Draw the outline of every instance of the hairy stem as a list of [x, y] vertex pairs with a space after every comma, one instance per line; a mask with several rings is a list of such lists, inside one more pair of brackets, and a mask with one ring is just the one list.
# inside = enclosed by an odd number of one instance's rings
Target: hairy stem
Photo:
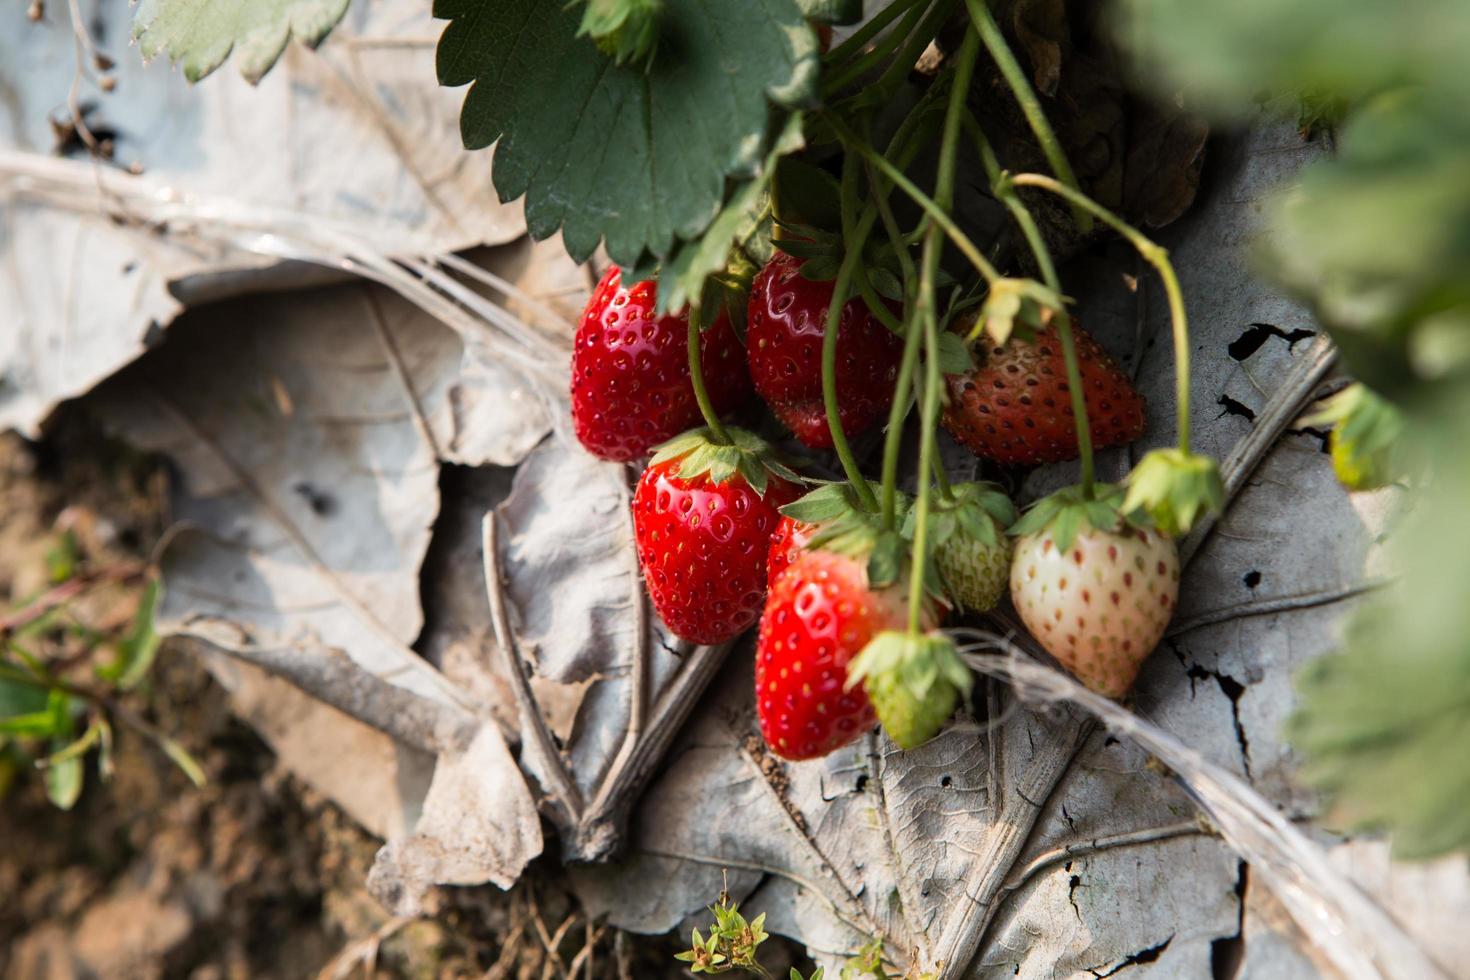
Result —
[[836, 351], [842, 310], [847, 297], [855, 263], [860, 258], [860, 250], [849, 249], [841, 265], [834, 289], [825, 324], [822, 351], [822, 387], [824, 407], [835, 451], [846, 475], [864, 506], [869, 510], [877, 510], [877, 500], [860, 470], [847, 439], [840, 420], [836, 383]]
[[[1044, 282], [1056, 295], [1061, 296], [1061, 284], [1051, 255], [1032, 215], [1001, 168], [991, 146], [973, 117], [967, 117], [966, 126], [976, 144], [994, 191], [1010, 211], [1035, 258]], [[1070, 317], [1064, 310], [1056, 313], [1057, 332], [1062, 346], [1080, 458], [1080, 480], [1084, 494], [1089, 499], [1093, 496], [1095, 479], [1093, 447]]]
[[1111, 211], [1075, 189], [1042, 174], [1020, 174], [1011, 179], [1018, 186], [1030, 186], [1046, 190], [1091, 213], [1126, 239], [1158, 273], [1163, 283], [1170, 312], [1175, 359], [1176, 403], [1178, 415], [1178, 443], [1180, 450], [1187, 453], [1190, 445], [1190, 359], [1187, 316], [1181, 288], [1166, 249], [1151, 240]]
[[921, 411], [921, 437], [913, 548], [913, 558], [909, 594], [908, 624], [909, 632], [915, 634], [919, 632], [927, 562], [930, 473], [934, 464], [936, 448], [935, 430], [938, 417], [940, 385], [938, 328], [934, 307], [934, 282], [938, 267], [940, 241], [937, 229], [931, 228], [922, 257], [916, 320], [910, 325], [913, 330], [922, 324], [925, 342], [925, 375]]
[[938, 0], [927, 11], [918, 26], [910, 35], [889, 66], [865, 95], [875, 98], [878, 104], [886, 103], [900, 82], [905, 79], [922, 53], [952, 14], [957, 0]]
[[[1053, 172], [1065, 183], [1075, 189], [1080, 186], [1055, 134], [1024, 71], [1010, 49], [985, 0], [966, 0], [972, 20], [987, 49], [1017, 101]], [[1073, 212], [1080, 232], [1086, 234], [1092, 230], [1092, 218], [1086, 211], [1073, 203]]]
[[690, 378], [698, 406], [715, 443], [722, 445], [730, 445], [731, 441], [711, 403], [704, 381], [702, 370], [701, 345], [701, 337], [698, 308], [691, 304], [688, 315], [688, 330], [687, 341]]
[[879, 170], [882, 176], [900, 189], [924, 210], [931, 220], [941, 228], [963, 255], [988, 282], [1001, 278], [1000, 274], [984, 256], [970, 238], [959, 229], [943, 208], [916, 186], [892, 163], [858, 138], [851, 128], [835, 116], [830, 114], [826, 117], [847, 147], [855, 150]]

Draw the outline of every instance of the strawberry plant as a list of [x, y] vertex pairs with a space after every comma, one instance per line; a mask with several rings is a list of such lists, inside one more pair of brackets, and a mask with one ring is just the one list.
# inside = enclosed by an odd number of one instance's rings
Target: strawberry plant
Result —
[[[437, 80], [461, 93], [460, 134], [467, 149], [495, 148], [488, 179], [503, 202], [519, 202], [533, 238], [557, 236], [575, 261], [609, 259], [567, 357], [540, 333], [509, 330], [514, 368], [528, 367], [549, 419], [527, 446], [564, 421], [596, 462], [562, 439], [545, 441], [510, 510], [524, 509], [537, 473], [572, 499], [625, 500], [639, 569], [602, 550], [592, 578], [642, 574], [655, 629], [639, 594], [626, 631], [682, 656], [677, 699], [653, 690], [658, 666], [627, 672], [627, 740], [609, 753], [606, 772], [650, 771], [729, 643], [754, 626], [753, 656], [731, 645], [743, 703], [725, 693], [668, 783], [686, 795], [648, 838], [710, 820], [697, 799], [717, 771], [733, 797], [754, 781], [809, 849], [760, 888], [814, 893], [836, 881], [853, 899], [830, 907], [851, 934], [879, 936], [867, 970], [968, 970], [1012, 882], [1008, 872], [936, 870], [952, 824], [935, 819], [933, 848], [883, 881], [880, 912], [866, 902], [867, 854], [842, 865], [855, 820], [822, 824], [785, 794], [871, 814], [899, 858], [887, 795], [942, 749], [990, 749], [963, 802], [1011, 834], [952, 842], [967, 855], [1019, 854], [1038, 818], [1075, 824], [1056, 796], [1089, 729], [1028, 712], [1022, 773], [990, 737], [1033, 692], [975, 650], [975, 639], [1041, 660], [1056, 695], [1123, 730], [1146, 723], [1130, 706], [1213, 685], [1235, 725], [1245, 777], [1275, 779], [1296, 763], [1244, 737], [1266, 700], [1239, 678], [1287, 668], [1238, 650], [1193, 653], [1182, 637], [1224, 622], [1357, 599], [1336, 655], [1304, 666], [1289, 737], [1335, 828], [1390, 829], [1398, 854], [1428, 857], [1470, 846], [1463, 805], [1466, 668], [1470, 406], [1470, 247], [1470, 92], [1463, 67], [1470, 16], [1448, 0], [1389, 5], [1362, 0], [1119, 0], [1111, 5], [1023, 0], [768, 0], [752, 4], [700, 0], [438, 0]], [[1240, 241], [1240, 219], [1203, 215], [1163, 233], [1193, 202], [1210, 125], [1264, 112], [1314, 135], [1322, 157], [1260, 208], [1259, 271], [1309, 307], [1326, 336], [1255, 320], [1223, 355], [1214, 347], [1246, 272], [1201, 272], [1200, 241], [1220, 252]], [[560, 828], [609, 827], [630, 801], [594, 785], [593, 766], [540, 718], [501, 589], [553, 594], [558, 581], [501, 582], [493, 515], [482, 542], [497, 633], [527, 736], [519, 746]], [[155, 0], [138, 7], [139, 42], [202, 75], [234, 49], [255, 78], [293, 37], [315, 44], [342, 14], [342, 2], [274, 2], [190, 28], [197, 0]], [[1247, 533], [1224, 524], [1231, 501], [1282, 484], [1262, 461], [1288, 429], [1358, 498], [1333, 485], [1338, 518], [1298, 529], [1277, 505]], [[1394, 576], [1294, 591], [1354, 511], [1384, 510], [1402, 494], [1413, 501], [1391, 524]], [[754, 972], [766, 923], [722, 901], [683, 959], [698, 972]], [[383, 257], [371, 270], [435, 312], [493, 306], [433, 262]], [[1209, 537], [1288, 555], [1286, 589], [1265, 597], [1259, 566], [1221, 571], [1180, 595], [1181, 575]], [[1261, 381], [1250, 354], [1272, 336], [1300, 357], [1288, 377]], [[1230, 816], [1205, 765], [1175, 776], [1213, 816]], [[571, 684], [614, 675], [580, 658], [547, 656], [547, 673]], [[1133, 332], [1094, 287], [1099, 268], [1139, 311]], [[506, 284], [455, 255], [441, 266], [519, 302]], [[1223, 824], [1215, 829], [1268, 877], [1255, 836]], [[1250, 210], [1262, 181], [1222, 182], [1237, 211]], [[1254, 409], [1216, 386], [1222, 362], [1236, 388], [1264, 395]], [[605, 858], [619, 842], [612, 833], [569, 853]], [[837, 784], [860, 757], [876, 788]], [[596, 592], [593, 634], [620, 597]], [[1175, 935], [1122, 965], [1162, 959]], [[1351, 915], [1322, 928], [1356, 936]], [[642, 858], [677, 859], [644, 839]], [[1326, 377], [1337, 354], [1352, 381]], [[940, 791], [967, 774], [934, 772]], [[560, 570], [577, 562], [559, 538]], [[597, 479], [613, 493], [576, 495]], [[801, 913], [770, 920], [801, 929]]]

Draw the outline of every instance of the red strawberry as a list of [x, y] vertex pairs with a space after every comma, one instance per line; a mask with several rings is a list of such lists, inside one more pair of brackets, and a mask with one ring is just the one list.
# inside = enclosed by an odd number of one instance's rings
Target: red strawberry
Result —
[[799, 557], [818, 529], [817, 525], [798, 521], [791, 518], [782, 516], [773, 536], [769, 552], [767, 577], [768, 585], [773, 585], [777, 577], [793, 562]]
[[1020, 523], [1010, 581], [1011, 598], [1027, 630], [1068, 670], [1089, 688], [1108, 697], [1119, 698], [1130, 689], [1142, 664], [1161, 639], [1173, 612], [1179, 588], [1179, 561], [1173, 540], [1153, 529], [1141, 529], [1124, 522], [1114, 509], [1121, 496], [1113, 487], [1098, 488], [1105, 499], [1082, 503], [1075, 489], [1064, 490], [1040, 502]]
[[[702, 421], [687, 369], [687, 315], [655, 317], [656, 283], [641, 281], [629, 289], [622, 286], [619, 269], [614, 265], [602, 278], [584, 312], [575, 337], [571, 366], [571, 399], [574, 428], [579, 441], [592, 453], [607, 460], [628, 461], [648, 454], [652, 448]], [[715, 410], [723, 415], [740, 407], [749, 397], [751, 385], [739, 342], [723, 311], [702, 333], [700, 346], [706, 386]]]
[[[949, 401], [942, 418], [946, 430], [977, 455], [1007, 465], [1031, 465], [1077, 458], [1079, 452], [1062, 349], [1053, 327], [1038, 328], [1033, 342], [1014, 336], [1003, 347], [988, 346], [979, 358], [979, 366], [964, 375], [948, 375]], [[1145, 402], [1121, 367], [1094, 339], [1073, 324], [1093, 445], [1099, 449], [1126, 443], [1140, 437], [1146, 425]]]
[[880, 590], [871, 590], [863, 560], [820, 549], [801, 553], [774, 583], [762, 615], [756, 653], [755, 681], [759, 723], [765, 740], [777, 755], [794, 761], [822, 756], [852, 741], [876, 722], [876, 714], [860, 686], [846, 691], [848, 662], [880, 631], [903, 629], [907, 620], [904, 588], [896, 584]]
[[766, 591], [766, 565], [772, 535], [780, 518], [778, 508], [799, 496], [794, 473], [762, 457], [763, 445], [751, 434], [732, 428], [728, 430], [739, 446], [713, 446], [701, 430], [671, 442], [661, 450], [639, 479], [632, 503], [638, 556], [655, 610], [673, 633], [694, 643], [713, 644], [733, 638], [757, 620]]
[[[779, 252], [755, 278], [750, 292], [747, 339], [750, 373], [756, 388], [773, 412], [806, 446], [829, 449], [833, 444], [825, 414], [821, 383], [821, 352], [827, 314], [834, 288], [832, 283], [809, 281], [799, 274], [799, 260]], [[848, 301], [842, 308], [837, 346], [836, 377], [840, 421], [849, 436], [868, 428], [885, 415], [891, 403], [903, 342], [871, 315], [861, 298]]]

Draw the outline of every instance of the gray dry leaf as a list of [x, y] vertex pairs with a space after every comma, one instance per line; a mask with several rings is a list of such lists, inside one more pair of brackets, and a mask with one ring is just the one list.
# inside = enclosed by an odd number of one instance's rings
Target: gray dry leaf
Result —
[[[281, 209], [334, 222], [383, 253], [433, 255], [472, 245], [506, 243], [525, 231], [520, 207], [499, 204], [489, 184], [489, 158], [464, 152], [457, 133], [458, 95], [434, 85], [434, 45], [439, 29], [423, 3], [392, 0], [353, 6], [328, 43], [315, 52], [293, 45], [262, 84], [253, 88], [234, 72], [222, 72], [192, 87], [163, 58], [145, 66], [129, 42], [129, 4], [80, 3], [92, 40], [115, 61], [115, 90], [106, 93], [90, 76], [78, 80], [77, 104], [95, 138], [109, 142], [115, 162], [97, 164], [108, 173], [137, 164], [151, 183], [183, 199], [222, 197], [248, 208]], [[76, 43], [65, 3], [51, 5], [43, 22], [29, 23], [23, 3], [0, 4], [0, 426], [33, 434], [58, 400], [79, 395], [141, 353], [185, 305], [254, 287], [265, 277], [299, 281], [304, 272], [244, 250], [271, 243], [269, 237], [242, 233], [237, 247], [183, 237], [36, 200], [20, 171], [59, 149], [78, 160], [87, 158], [81, 139], [68, 125], [68, 95], [73, 83]]]
[[[728, 667], [635, 814], [633, 851], [621, 865], [577, 869], [572, 876], [591, 911], [624, 928], [654, 932], [698, 922], [729, 872], [730, 891], [749, 914], [767, 912], [767, 927], [805, 942], [823, 963], [834, 964], [876, 934], [900, 964], [914, 957], [946, 978], [1104, 975], [1136, 964], [1164, 976], [1211, 976], [1212, 963], [1240, 960], [1246, 975], [1273, 975], [1299, 940], [1288, 919], [1254, 919], [1259, 897], [1233, 851], [1197, 824], [1194, 808], [1178, 784], [1151, 768], [1145, 752], [1085, 725], [1065, 708], [1038, 713], [1002, 697], [991, 707], [994, 728], [959, 726], [911, 753], [873, 735], [823, 761], [792, 765], [764, 756], [754, 723], [748, 651]], [[1312, 800], [1293, 787], [1294, 760], [1279, 736], [1295, 667], [1331, 648], [1333, 625], [1376, 568], [1374, 546], [1391, 501], [1384, 495], [1350, 497], [1337, 486], [1317, 436], [1288, 432], [1263, 447], [1266, 455], [1189, 567], [1173, 632], [1144, 668], [1134, 709], [1237, 774], [1294, 819], [1312, 815]], [[1214, 165], [1197, 206], [1167, 237], [1193, 317], [1195, 444], [1224, 459], [1259, 423], [1280, 432], [1291, 418], [1269, 410], [1295, 375], [1310, 389], [1328, 366], [1308, 316], [1254, 278], [1244, 245], [1256, 227], [1256, 201], [1318, 152], [1284, 125], [1263, 125]], [[1109, 264], [1072, 269], [1083, 320], [1106, 344], [1144, 352], [1135, 370], [1151, 405], [1152, 426], [1143, 448], [1172, 441], [1172, 363], [1162, 292], [1128, 253], [1116, 249]], [[1403, 922], [1451, 974], [1459, 939]], [[1387, 900], [1408, 880], [1401, 869], [1362, 883]], [[1033, 491], [1060, 485], [1068, 476], [1056, 468], [1031, 481]], [[1120, 477], [1129, 463], [1126, 451], [1102, 460], [1102, 471]], [[1119, 268], [1141, 280], [1138, 294], [1126, 288]], [[1453, 873], [1465, 897], [1464, 866]]]
[[[541, 849], [534, 804], [504, 745], [495, 706], [451, 681], [412, 648], [423, 627], [419, 575], [439, 508], [441, 461], [517, 463], [547, 432], [551, 421], [523, 378], [510, 368], [483, 362], [473, 379], [462, 370], [466, 347], [457, 334], [383, 287], [360, 284], [235, 299], [188, 314], [157, 349], [93, 393], [88, 405], [139, 448], [169, 454], [181, 476], [173, 507], [181, 525], [163, 555], [165, 598], [159, 617], [160, 631], [196, 637], [269, 671], [402, 743], [395, 763], [429, 765], [440, 755], [426, 799], [410, 792], [397, 802], [403, 813], [388, 829], [407, 828], [422, 802], [423, 814], [411, 837], [390, 847], [377, 877], [383, 890], [411, 905], [429, 882], [508, 881]], [[401, 772], [397, 790], [426, 786], [428, 772]]]

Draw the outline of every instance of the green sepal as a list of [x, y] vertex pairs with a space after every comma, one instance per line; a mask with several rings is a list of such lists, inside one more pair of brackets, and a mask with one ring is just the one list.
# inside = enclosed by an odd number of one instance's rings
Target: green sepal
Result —
[[703, 477], [716, 484], [725, 483], [738, 474], [759, 495], [764, 496], [769, 486], [769, 477], [773, 475], [790, 483], [800, 485], [805, 479], [780, 460], [768, 442], [751, 432], [734, 426], [725, 426], [732, 443], [724, 444], [715, 442], [709, 428], [701, 427], [681, 434], [658, 447], [650, 461], [651, 466], [675, 460], [682, 460], [678, 473], [680, 479], [693, 480]]
[[809, 524], [823, 524], [845, 516], [851, 511], [861, 509], [857, 496], [850, 484], [843, 482], [824, 483], [797, 500], [781, 508], [780, 513], [796, 521]]
[[1220, 470], [1213, 458], [1172, 448], [1152, 450], [1143, 457], [1126, 478], [1127, 492], [1121, 508], [1125, 513], [1135, 515], [1141, 512], [1163, 533], [1176, 538], [1188, 533], [1202, 514], [1222, 512], [1226, 500]]
[[902, 282], [898, 275], [886, 268], [880, 266], [867, 269], [866, 274], [875, 291], [884, 298], [896, 302], [902, 303], [904, 298]]
[[[949, 499], [935, 499], [931, 504], [929, 540], [935, 548], [957, 533], [962, 532], [987, 547], [994, 547], [1002, 544], [1002, 536], [1018, 519], [1018, 512], [1014, 504], [998, 485], [987, 482], [973, 482], [953, 486]], [[903, 523], [904, 534], [912, 539], [914, 526], [914, 514], [911, 510]]]
[[885, 630], [873, 638], [848, 666], [848, 690], [861, 681], [886, 731], [896, 744], [905, 749], [913, 748], [933, 737], [952, 714], [961, 696], [968, 693], [972, 684], [971, 673], [960, 658], [952, 640], [943, 633], [917, 634]]
[[1380, 488], [1404, 478], [1404, 466], [1398, 450], [1404, 429], [1404, 419], [1398, 408], [1361, 383], [1355, 383], [1323, 401], [1318, 411], [1302, 419], [1303, 426], [1333, 425], [1328, 444], [1338, 480], [1351, 490], [1367, 490]]
[[808, 281], [823, 282], [835, 280], [840, 272], [842, 259], [838, 256], [820, 256], [802, 262], [799, 269], [799, 275]]
[[941, 373], [948, 375], [961, 375], [969, 373], [974, 367], [970, 346], [963, 338], [953, 332], [945, 331], [939, 335], [938, 361]]
[[867, 575], [870, 588], [881, 589], [892, 585], [899, 581], [906, 564], [907, 541], [896, 531], [878, 529], [874, 536], [873, 545], [868, 558]]
[[657, 49], [663, 0], [586, 0], [586, 7], [576, 35], [591, 37], [599, 50], [619, 64], [640, 63], [646, 67], [651, 63]]
[[1071, 546], [1078, 532], [1086, 528], [1107, 532], [1114, 532], [1131, 523], [1122, 509], [1123, 488], [1112, 484], [1096, 484], [1092, 500], [1085, 497], [1080, 486], [1067, 487], [1033, 503], [1015, 524], [1010, 526], [1008, 533], [1014, 537], [1037, 534], [1049, 529], [1059, 550], [1065, 550]]

